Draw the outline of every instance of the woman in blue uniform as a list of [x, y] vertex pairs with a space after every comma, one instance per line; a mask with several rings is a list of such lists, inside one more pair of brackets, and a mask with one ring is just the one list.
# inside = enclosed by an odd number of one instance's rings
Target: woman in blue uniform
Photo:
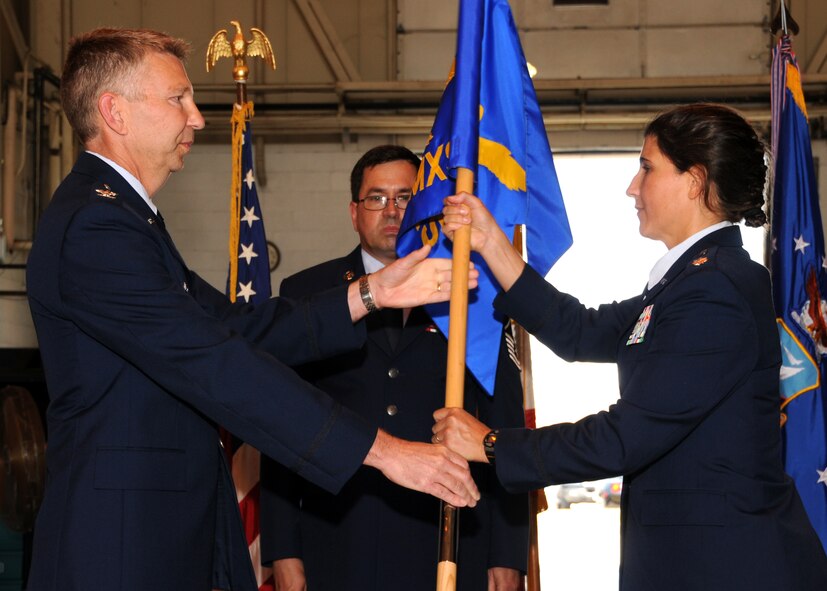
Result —
[[620, 591], [730, 590], [735, 589], [813, 591], [827, 589], [827, 559], [791, 480], [782, 470], [779, 419], [780, 350], [768, 272], [743, 251], [738, 221], [759, 227], [767, 222], [762, 210], [766, 171], [764, 146], [750, 125], [736, 111], [717, 105], [700, 104], [674, 108], [659, 115], [646, 128], [639, 169], [626, 193], [633, 198], [643, 236], [663, 242], [670, 251], [653, 267], [646, 291], [634, 298], [588, 310], [573, 297], [555, 289], [523, 262], [478, 198], [463, 194], [446, 199], [444, 228], [449, 235], [463, 225], [472, 225], [472, 248], [482, 254], [503, 289], [494, 304], [567, 361], [617, 362], [621, 398], [607, 410], [574, 422], [534, 430], [508, 429], [493, 431], [460, 409], [437, 410], [433, 438], [473, 460], [494, 462], [498, 477], [508, 491], [523, 491], [555, 484], [624, 475], [621, 515], [622, 556], [620, 574]]

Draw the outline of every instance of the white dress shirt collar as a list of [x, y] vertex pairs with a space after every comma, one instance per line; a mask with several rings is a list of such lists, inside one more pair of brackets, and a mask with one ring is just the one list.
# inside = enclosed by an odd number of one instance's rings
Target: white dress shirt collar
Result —
[[[384, 268], [386, 265], [374, 257], [362, 248], [361, 253], [362, 260], [365, 271], [368, 274], [377, 272]], [[409, 317], [412, 308], [403, 308], [403, 326], [405, 325]]]
[[154, 205], [146, 190], [137, 178], [124, 168], [110, 159], [103, 156], [97, 153], [87, 150], [88, 153], [94, 155], [108, 164], [120, 174], [141, 197], [147, 204], [153, 212], [157, 215], [158, 211], [157, 207]]
[[384, 268], [386, 265], [374, 257], [370, 254], [363, 248], [361, 251], [361, 255], [365, 272], [368, 274], [377, 272]]
[[664, 276], [670, 268], [688, 249], [705, 236], [724, 227], [732, 226], [734, 223], [727, 221], [722, 221], [699, 231], [671, 249], [656, 263], [650, 273], [647, 288], [652, 289]]

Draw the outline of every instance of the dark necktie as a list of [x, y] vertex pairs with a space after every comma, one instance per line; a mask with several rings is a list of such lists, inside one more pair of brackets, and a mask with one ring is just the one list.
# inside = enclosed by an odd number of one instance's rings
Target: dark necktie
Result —
[[401, 336], [403, 325], [403, 309], [385, 308], [379, 311], [383, 327], [385, 331], [392, 350], [395, 350]]

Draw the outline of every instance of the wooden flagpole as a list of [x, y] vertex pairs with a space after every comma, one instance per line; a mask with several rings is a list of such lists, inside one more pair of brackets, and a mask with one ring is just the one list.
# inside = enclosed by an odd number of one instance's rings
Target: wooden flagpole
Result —
[[[541, 591], [537, 515], [548, 508], [547, 500], [543, 489], [529, 491], [529, 544], [526, 583], [526, 591]], [[526, 409], [526, 428], [536, 428], [536, 423], [533, 415], [534, 400], [532, 364], [530, 345], [530, 335], [521, 325], [511, 320], [515, 333], [517, 356], [520, 362], [521, 372], [521, 379], [524, 397], [524, 405]], [[513, 243], [515, 248], [522, 257], [524, 255], [523, 236], [523, 225], [515, 226]]]
[[[247, 123], [252, 120], [254, 111], [252, 102], [248, 102], [247, 85], [249, 69], [246, 63], [246, 57], [260, 57], [275, 71], [276, 62], [269, 39], [259, 28], [251, 27], [251, 40], [244, 40], [240, 21], [230, 21], [237, 31], [231, 40], [225, 28], [216, 32], [208, 44], [206, 55], [206, 71], [210, 71], [219, 59], [226, 57], [234, 59], [233, 78], [236, 83], [236, 99], [230, 119], [232, 142], [232, 176], [230, 193], [228, 254], [229, 258], [228, 297], [234, 303], [238, 295], [238, 260], [242, 191], [242, 161], [243, 139]], [[241, 516], [247, 532], [254, 530], [255, 536], [248, 548], [258, 589], [273, 589], [272, 570], [268, 567], [263, 567], [258, 559], [260, 553], [258, 531], [258, 495], [251, 495], [260, 479], [258, 450], [239, 440], [235, 446], [233, 435], [222, 426], [219, 430], [220, 438], [234, 482], [238, 500], [255, 509]]]
[[[470, 255], [470, 243], [471, 231], [470, 226], [465, 226], [455, 232], [453, 242], [451, 292], [449, 311], [449, 326], [445, 406], [460, 408], [464, 407], [464, 389], [468, 304], [468, 282]], [[437, 573], [437, 591], [454, 591], [456, 587], [459, 512], [458, 508], [442, 502], [442, 518], [440, 531], [439, 558]], [[464, 168], [457, 168], [456, 193], [473, 193], [474, 181], [474, 171]]]

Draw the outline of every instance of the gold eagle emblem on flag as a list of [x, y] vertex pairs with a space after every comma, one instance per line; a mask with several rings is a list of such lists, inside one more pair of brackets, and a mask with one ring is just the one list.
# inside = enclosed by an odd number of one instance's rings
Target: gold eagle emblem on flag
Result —
[[276, 60], [269, 40], [262, 30], [255, 27], [250, 27], [251, 39], [245, 40], [239, 21], [230, 21], [237, 31], [231, 42], [225, 29], [218, 31], [212, 38], [208, 45], [206, 56], [206, 68], [208, 72], [220, 58], [227, 57], [234, 58], [235, 62], [233, 70], [234, 80], [238, 82], [246, 81], [249, 70], [246, 64], [246, 57], [260, 57], [266, 61], [272, 69], [276, 69]]

